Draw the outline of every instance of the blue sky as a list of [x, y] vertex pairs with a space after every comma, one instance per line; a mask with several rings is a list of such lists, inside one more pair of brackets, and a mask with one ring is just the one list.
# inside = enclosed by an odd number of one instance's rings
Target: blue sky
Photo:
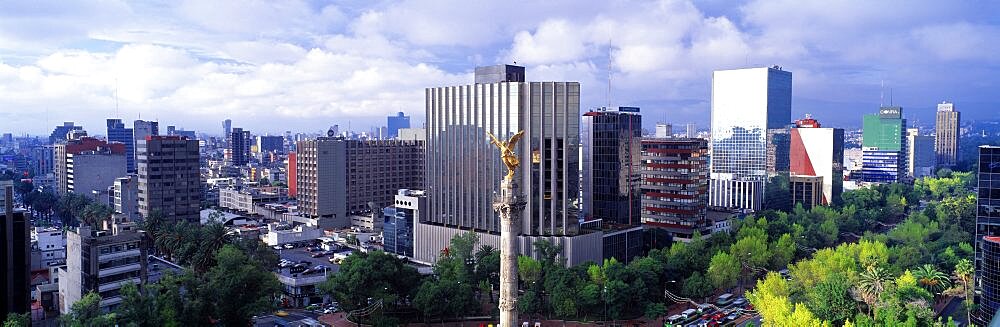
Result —
[[713, 70], [777, 64], [793, 72], [793, 117], [811, 113], [827, 126], [860, 127], [861, 114], [878, 110], [882, 80], [910, 119], [929, 125], [937, 102], [953, 101], [966, 119], [999, 118], [1000, 6], [995, 2], [907, 1], [578, 1], [564, 0], [542, 1], [215, 1], [198, 0], [146, 2], [90, 1], [5, 1], [0, 4], [0, 132], [44, 134], [63, 121], [77, 121], [96, 134], [103, 134], [103, 119], [110, 117], [158, 119], [161, 124], [217, 133], [224, 118], [256, 132], [319, 131], [335, 123], [361, 130], [385, 124], [385, 116], [400, 110], [412, 115], [415, 123], [423, 122], [423, 88], [471, 83], [474, 66], [516, 62], [527, 67], [528, 80], [565, 80], [582, 82], [582, 109], [606, 105], [609, 48], [613, 70], [611, 103], [641, 106], [648, 125], [660, 121], [708, 126], [711, 74]]

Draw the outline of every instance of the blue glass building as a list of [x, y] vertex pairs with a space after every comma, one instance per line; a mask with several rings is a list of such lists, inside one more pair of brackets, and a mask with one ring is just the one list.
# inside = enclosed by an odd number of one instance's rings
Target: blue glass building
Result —
[[392, 206], [383, 209], [383, 248], [385, 252], [413, 258], [414, 254], [414, 223], [420, 220], [420, 210], [425, 202], [424, 192], [415, 190], [401, 189], [395, 197]]
[[404, 128], [410, 128], [410, 116], [405, 116], [403, 112], [398, 112], [396, 116], [389, 116], [387, 119], [387, 137], [394, 138], [398, 136], [399, 129]]
[[980, 326], [987, 326], [1000, 307], [1000, 236], [1000, 191], [1000, 147], [983, 145], [979, 149], [978, 193], [977, 200], [975, 274], [977, 293], [975, 300], [977, 309], [973, 311], [971, 323]]
[[107, 137], [109, 142], [119, 142], [125, 144], [126, 154], [127, 173], [136, 173], [135, 156], [135, 143], [133, 137], [133, 128], [126, 128], [122, 120], [120, 119], [107, 119]]

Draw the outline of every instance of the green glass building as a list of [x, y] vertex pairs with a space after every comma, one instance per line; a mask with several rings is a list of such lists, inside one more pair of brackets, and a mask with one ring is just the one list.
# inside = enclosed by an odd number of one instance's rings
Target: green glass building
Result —
[[906, 173], [907, 163], [905, 134], [906, 128], [906, 121], [902, 116], [902, 108], [897, 106], [881, 107], [879, 113], [864, 115], [863, 130], [862, 182], [885, 183], [898, 182]]

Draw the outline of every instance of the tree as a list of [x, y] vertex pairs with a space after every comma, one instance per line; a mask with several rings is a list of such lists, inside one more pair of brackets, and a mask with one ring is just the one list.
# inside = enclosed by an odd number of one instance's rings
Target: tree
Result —
[[31, 319], [29, 314], [27, 313], [20, 314], [16, 313], [9, 313], [5, 319], [2, 327], [31, 327]]
[[885, 269], [880, 266], [869, 266], [866, 270], [859, 275], [859, 279], [856, 288], [858, 293], [863, 300], [868, 306], [870, 312], [874, 312], [875, 305], [891, 280], [892, 276]]
[[211, 267], [215, 265], [215, 261], [216, 253], [225, 245], [231, 243], [232, 237], [224, 226], [218, 222], [214, 222], [199, 228], [199, 243], [193, 259], [193, 265], [196, 271], [201, 272], [207, 271]]
[[384, 306], [390, 308], [396, 305], [408, 302], [412, 299], [420, 283], [420, 276], [415, 269], [393, 255], [380, 251], [374, 251], [367, 253], [356, 253], [343, 261], [339, 271], [328, 278], [326, 282], [322, 283], [319, 287], [322, 292], [332, 295], [341, 305], [346, 310], [354, 310], [369, 306], [369, 301], [382, 301]]
[[770, 262], [772, 268], [781, 270], [793, 261], [796, 248], [796, 244], [791, 235], [785, 232], [776, 242], [774, 242], [771, 247], [771, 258]]
[[241, 251], [233, 245], [224, 245], [216, 255], [215, 260], [218, 264], [210, 269], [206, 275], [207, 288], [220, 299], [229, 299], [214, 302], [214, 317], [224, 325], [249, 325], [252, 316], [271, 310], [274, 305], [274, 300], [282, 287], [272, 272], [260, 269]]
[[940, 271], [933, 264], [925, 264], [916, 269], [913, 273], [914, 277], [916, 278], [919, 285], [933, 294], [937, 294], [951, 287], [950, 279], [948, 275]]
[[[157, 309], [155, 296], [150, 296], [141, 292], [135, 284], [129, 283], [121, 287], [120, 292], [122, 299], [121, 305], [117, 308], [116, 312], [120, 319], [126, 326], [135, 327], [154, 327], [164, 325], [164, 322], [160, 320], [159, 313]], [[146, 285], [147, 290], [155, 288], [150, 285]]]
[[711, 294], [712, 289], [712, 283], [698, 272], [695, 272], [684, 280], [683, 286], [681, 291], [683, 296], [694, 299], [701, 299]]
[[813, 289], [807, 292], [807, 297], [806, 306], [820, 319], [831, 322], [835, 325], [841, 325], [848, 319], [854, 316], [857, 310], [857, 302], [852, 299], [849, 292], [850, 288], [850, 284], [848, 280], [845, 276], [831, 276], [833, 277], [821, 282]]
[[666, 315], [667, 311], [666, 306], [662, 303], [649, 303], [645, 308], [644, 312], [644, 316], [649, 319], [656, 319]]
[[971, 321], [971, 310], [973, 306], [972, 295], [973, 290], [970, 286], [970, 282], [972, 281], [974, 273], [974, 267], [971, 261], [967, 259], [960, 259], [956, 265], [953, 274], [954, 278], [961, 287], [957, 289], [948, 290], [950, 294], [959, 294], [965, 297], [964, 303], [966, 307], [967, 317], [967, 321]]
[[741, 268], [739, 261], [733, 256], [723, 251], [718, 251], [712, 258], [706, 274], [708, 278], [716, 289], [724, 289], [733, 287], [738, 279]]
[[104, 314], [100, 306], [101, 296], [94, 292], [90, 292], [83, 296], [82, 298], [72, 305], [71, 312], [67, 315], [61, 318], [64, 325], [72, 327], [101, 327], [105, 326], [110, 327], [115, 325], [116, 315], [113, 313]]

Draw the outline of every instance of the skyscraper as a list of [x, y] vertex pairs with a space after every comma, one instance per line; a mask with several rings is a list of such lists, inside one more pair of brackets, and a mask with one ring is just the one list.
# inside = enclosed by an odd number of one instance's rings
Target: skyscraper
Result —
[[686, 137], [689, 138], [696, 138], [697, 136], [697, 128], [695, 124], [693, 123], [689, 123], [687, 124], [686, 125]]
[[49, 144], [55, 143], [59, 141], [63, 141], [67, 139], [67, 135], [70, 131], [79, 130], [83, 130], [82, 126], [78, 126], [74, 125], [74, 122], [64, 122], [62, 126], [57, 126], [49, 136]]
[[[839, 202], [843, 187], [844, 130], [837, 128], [823, 128], [818, 121], [807, 115], [805, 119], [797, 120], [796, 127], [791, 129], [790, 155], [790, 170], [793, 195], [797, 184], [802, 185], [801, 181], [808, 180], [796, 176], [806, 177], [815, 176], [820, 178], [821, 192], [816, 192], [815, 196], [820, 201], [808, 201], [826, 205]], [[807, 179], [812, 183], [816, 179]], [[794, 182], [798, 180], [798, 184]]]
[[250, 132], [246, 131], [241, 128], [233, 128], [229, 138], [229, 150], [231, 158], [231, 164], [235, 166], [244, 166], [250, 163], [251, 137]]
[[284, 153], [284, 145], [282, 136], [257, 136], [257, 151], [264, 154], [269, 153]]
[[29, 230], [31, 223], [30, 215], [27, 211], [14, 208], [13, 186], [10, 182], [6, 184], [0, 184], [0, 197], [4, 197], [3, 205], [0, 209], [0, 291], [0, 315], [5, 317], [10, 313], [29, 313], [31, 298], [29, 266], [31, 268], [31, 240]]
[[229, 138], [232, 131], [232, 123], [231, 119], [225, 119], [222, 124], [223, 126], [223, 133], [224, 137]]
[[[159, 135], [158, 122], [154, 121], [135, 120], [133, 126], [133, 139], [135, 144], [133, 149], [137, 149], [139, 140], [144, 140], [148, 136]], [[135, 152], [135, 158], [133, 162], [137, 161], [138, 154]]]
[[[775, 66], [768, 67], [717, 71], [713, 73], [711, 144], [712, 157], [710, 165], [711, 177], [710, 204], [714, 206], [758, 210], [762, 207], [769, 166], [773, 168], [786, 165], [768, 162], [768, 153], [772, 154], [772, 160], [779, 159], [781, 153], [788, 154], [787, 142], [774, 143], [772, 135], [781, 133], [791, 121], [792, 73]], [[773, 149], [768, 148], [770, 142]]]
[[403, 112], [398, 112], [396, 116], [389, 116], [387, 119], [387, 131], [388, 135], [385, 136], [388, 138], [393, 138], [398, 137], [399, 129], [406, 128], [410, 128], [410, 116], [405, 116]]
[[578, 82], [524, 82], [523, 67], [505, 65], [476, 68], [475, 84], [458, 86], [428, 88], [425, 92], [427, 126], [426, 189], [428, 200], [426, 220], [417, 225], [415, 250], [418, 260], [431, 260], [446, 246], [452, 235], [470, 229], [481, 231], [481, 242], [499, 247], [499, 216], [492, 208], [493, 196], [500, 192], [500, 180], [506, 173], [499, 153], [491, 144], [487, 131], [504, 141], [523, 129], [524, 133], [516, 148], [521, 164], [515, 177], [528, 204], [521, 216], [519, 241], [522, 254], [532, 254], [534, 240], [546, 239], [562, 246], [569, 266], [602, 258], [600, 233], [580, 238], [578, 199], [579, 195], [580, 87]]
[[107, 137], [109, 142], [117, 142], [125, 144], [125, 151], [127, 166], [127, 172], [131, 173], [135, 173], [135, 156], [133, 134], [133, 128], [126, 128], [121, 119], [107, 119]]
[[641, 175], [642, 209], [641, 216], [646, 228], [665, 231], [673, 240], [689, 241], [695, 232], [700, 232], [704, 235], [710, 234], [711, 224], [706, 218], [709, 188], [708, 145], [706, 140], [695, 138], [647, 138], [642, 140]]
[[935, 151], [938, 165], [946, 167], [952, 167], [956, 165], [958, 161], [958, 151], [960, 135], [961, 134], [960, 125], [961, 120], [959, 111], [955, 110], [953, 103], [943, 102], [937, 106], [935, 136]]
[[1000, 307], [1000, 206], [996, 206], [1000, 201], [1000, 147], [983, 145], [979, 147], [979, 161], [977, 203], [977, 209], [975, 244], [975, 276], [976, 280], [973, 284], [982, 293], [976, 295], [975, 299], [978, 309], [972, 312], [972, 323], [978, 326], [987, 326], [994, 315]]
[[936, 157], [934, 148], [935, 142], [935, 137], [927, 135], [920, 135], [919, 129], [910, 127], [907, 131], [907, 163], [907, 175], [913, 178], [919, 178], [934, 175], [936, 164]]
[[889, 183], [901, 181], [907, 171], [907, 162], [906, 121], [902, 116], [902, 108], [897, 106], [881, 107], [878, 114], [869, 114], [864, 116], [862, 153], [862, 181], [870, 183]]
[[637, 107], [620, 107], [615, 109], [603, 108], [583, 114], [581, 144], [583, 156], [582, 170], [582, 212], [586, 221], [601, 220], [606, 224], [635, 225], [640, 224], [640, 211], [641, 193], [639, 187], [640, 182], [641, 128], [641, 116]]
[[184, 220], [194, 223], [200, 223], [201, 187], [199, 149], [199, 142], [178, 136], [151, 136], [139, 141], [137, 149], [138, 159], [137, 163], [138, 175], [139, 213], [145, 218], [154, 212], [159, 212], [165, 219], [177, 221]]

